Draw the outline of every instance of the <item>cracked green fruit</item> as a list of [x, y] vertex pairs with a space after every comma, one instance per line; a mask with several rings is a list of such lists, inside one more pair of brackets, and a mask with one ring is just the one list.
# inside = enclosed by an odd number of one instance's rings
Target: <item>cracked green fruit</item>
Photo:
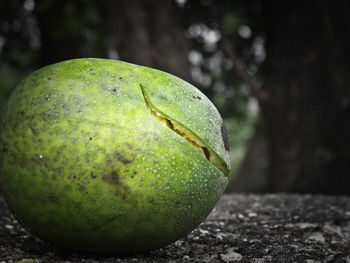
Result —
[[53, 244], [76, 251], [112, 254], [140, 253], [164, 246], [184, 236], [200, 224], [212, 210], [225, 188], [229, 171], [229, 150], [227, 133], [221, 117], [212, 103], [196, 88], [175, 76], [153, 69], [113, 60], [88, 58], [71, 60], [44, 67], [32, 74], [15, 89], [4, 110], [1, 130], [1, 185], [4, 196], [12, 212], [29, 231], [38, 237]]

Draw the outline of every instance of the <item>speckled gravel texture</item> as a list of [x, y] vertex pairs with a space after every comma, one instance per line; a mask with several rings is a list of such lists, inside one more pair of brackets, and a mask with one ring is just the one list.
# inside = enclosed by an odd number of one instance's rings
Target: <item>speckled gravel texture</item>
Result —
[[99, 262], [252, 262], [256, 263], [271, 262], [304, 262], [308, 263], [325, 262], [339, 262], [350, 263], [350, 197], [339, 197], [287, 194], [250, 195], [224, 195], [213, 212], [204, 223], [186, 237], [164, 248], [141, 255], [129, 257], [115, 257], [83, 254], [79, 254], [54, 248], [42, 242], [26, 232], [10, 214], [2, 198], [0, 196], [0, 262], [84, 262], [88, 263]]

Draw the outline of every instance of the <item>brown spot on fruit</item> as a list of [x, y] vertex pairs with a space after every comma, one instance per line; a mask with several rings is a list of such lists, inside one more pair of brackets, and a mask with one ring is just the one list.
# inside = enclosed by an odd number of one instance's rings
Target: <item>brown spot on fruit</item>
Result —
[[115, 152], [114, 155], [115, 158], [123, 164], [126, 165], [134, 161], [133, 160], [133, 159], [130, 158], [125, 156], [122, 154], [118, 152]]
[[119, 175], [117, 171], [113, 171], [109, 173], [103, 176], [102, 175], [102, 180], [109, 184], [111, 187], [110, 192], [114, 194], [115, 196], [120, 198], [123, 200], [124, 200], [128, 199], [129, 193], [129, 188], [122, 180]]
[[222, 122], [221, 127], [221, 134], [223, 139], [224, 145], [225, 150], [228, 151], [230, 150], [229, 145], [229, 136], [225, 126], [224, 122]]
[[40, 131], [39, 133], [39, 130], [35, 129], [30, 125], [29, 126], [34, 135], [37, 135], [35, 136], [39, 135]]
[[49, 195], [48, 198], [49, 202], [52, 203], [57, 203], [58, 202], [57, 197], [53, 195]]
[[112, 172], [108, 174], [103, 176], [102, 179], [106, 182], [110, 184], [116, 185], [120, 185], [122, 184], [119, 177], [118, 173], [116, 171], [112, 171]]

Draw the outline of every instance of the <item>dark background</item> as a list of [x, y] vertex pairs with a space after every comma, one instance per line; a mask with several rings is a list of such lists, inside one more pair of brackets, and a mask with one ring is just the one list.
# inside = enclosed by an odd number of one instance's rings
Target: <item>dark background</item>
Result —
[[336, 194], [350, 194], [350, 37], [350, 2], [325, 0], [316, 1], [240, 0], [225, 1], [197, 0], [142, 0], [103, 0], [99, 1], [87, 0], [66, 1], [58, 0], [0, 0], [0, 107], [4, 105], [12, 89], [26, 76], [40, 67], [67, 59], [82, 57], [97, 57], [118, 59], [163, 70], [183, 78], [197, 87], [211, 99], [223, 116], [230, 135], [233, 179], [226, 191], [245, 192], [298, 192]]

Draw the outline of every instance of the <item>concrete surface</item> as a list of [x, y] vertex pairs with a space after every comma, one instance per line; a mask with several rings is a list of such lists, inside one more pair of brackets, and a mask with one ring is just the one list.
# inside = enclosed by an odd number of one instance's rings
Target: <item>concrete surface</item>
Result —
[[83, 262], [87, 263], [102, 262], [251, 262], [255, 263], [276, 262], [303, 262], [307, 263], [326, 262], [337, 262], [350, 263], [350, 197], [340, 197], [301, 195], [271, 194], [273, 195], [225, 195], [218, 204], [216, 208], [204, 223], [186, 237], [164, 248], [141, 255], [130, 257], [106, 257], [95, 255], [79, 254], [54, 248], [47, 244], [37, 239], [24, 230], [10, 214], [2, 198], [0, 196], [0, 262]]

